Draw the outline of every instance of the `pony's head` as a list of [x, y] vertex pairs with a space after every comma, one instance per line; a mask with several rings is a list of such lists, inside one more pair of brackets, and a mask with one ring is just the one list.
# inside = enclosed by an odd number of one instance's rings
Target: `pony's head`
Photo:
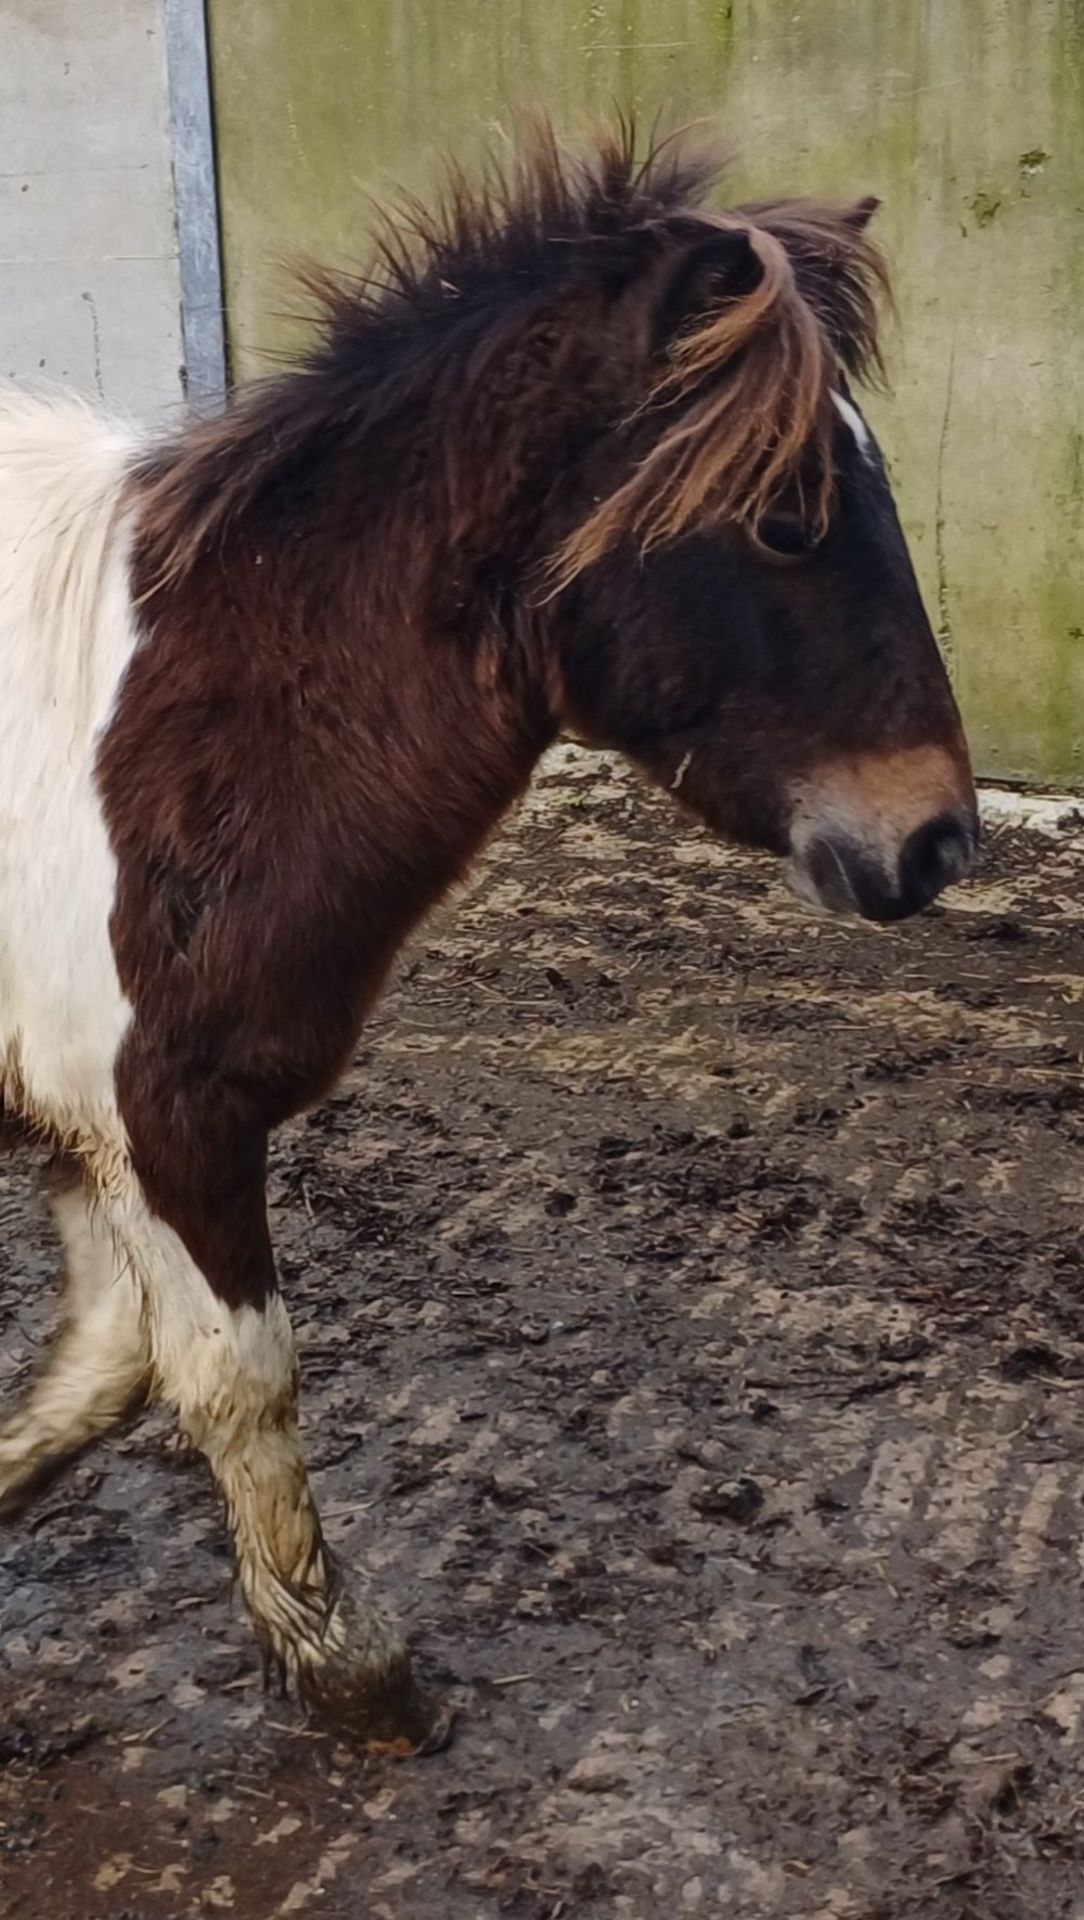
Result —
[[[593, 743], [621, 749], [721, 835], [787, 856], [798, 891], [820, 905], [890, 921], [918, 910], [969, 867], [978, 835], [975, 799], [960, 719], [917, 586], [881, 453], [854, 397], [854, 384], [880, 371], [876, 311], [887, 286], [884, 264], [865, 232], [876, 201], [838, 208], [798, 201], [745, 207], [719, 218], [689, 210], [690, 181], [676, 210], [672, 165], [654, 206], [639, 208], [640, 265], [614, 295], [606, 316], [601, 358], [623, 390], [586, 455], [553, 568], [559, 636], [561, 717], [569, 730]], [[651, 196], [650, 166], [635, 191]]]
[[[711, 215], [699, 203], [719, 171], [671, 139], [638, 164], [630, 128], [601, 141], [586, 162], [567, 157], [543, 123], [513, 156], [471, 181], [453, 169], [436, 210], [411, 202], [389, 221], [366, 277], [308, 274], [323, 311], [322, 335], [299, 369], [244, 393], [225, 414], [149, 457], [136, 476], [144, 591], [175, 589], [200, 570], [271, 607], [303, 606], [305, 631], [357, 637], [370, 661], [395, 661], [395, 702], [411, 677], [446, 684], [453, 663], [487, 707], [473, 722], [522, 740], [524, 766], [559, 728], [626, 753], [719, 833], [790, 857], [798, 889], [819, 903], [887, 920], [916, 911], [968, 867], [977, 834], [974, 796], [960, 721], [915, 581], [881, 456], [853, 393], [881, 368], [876, 320], [887, 273], [865, 229], [875, 204], [768, 203]], [[439, 748], [448, 702], [426, 693], [428, 737]]]

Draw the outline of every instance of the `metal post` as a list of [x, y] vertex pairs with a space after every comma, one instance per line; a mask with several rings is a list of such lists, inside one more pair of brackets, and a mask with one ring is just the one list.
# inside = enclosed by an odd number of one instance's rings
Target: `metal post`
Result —
[[210, 70], [205, 0], [165, 0], [166, 41], [172, 133], [172, 157], [178, 238], [186, 389], [190, 398], [198, 402], [222, 404], [227, 391], [227, 361]]

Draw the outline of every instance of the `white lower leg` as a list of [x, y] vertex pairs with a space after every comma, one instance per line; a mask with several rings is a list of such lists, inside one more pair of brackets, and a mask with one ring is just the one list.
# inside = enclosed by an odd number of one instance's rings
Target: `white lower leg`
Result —
[[116, 1425], [146, 1393], [149, 1367], [149, 1346], [139, 1283], [102, 1218], [93, 1211], [80, 1185], [58, 1194], [52, 1203], [67, 1257], [65, 1322], [43, 1374], [21, 1407], [0, 1428], [0, 1511], [13, 1512], [71, 1456]]
[[[162, 1395], [176, 1407], [184, 1432], [205, 1455], [226, 1500], [236, 1547], [240, 1584], [258, 1632], [271, 1655], [305, 1687], [306, 1677], [336, 1654], [345, 1594], [322, 1533], [302, 1454], [297, 1425], [297, 1371], [293, 1337], [284, 1303], [274, 1294], [262, 1309], [216, 1307], [212, 1350], [198, 1359], [192, 1351], [171, 1379], [161, 1377], [162, 1352], [156, 1354]], [[366, 1615], [368, 1648], [354, 1650], [375, 1667], [398, 1660], [402, 1644], [374, 1609]]]
[[206, 1457], [225, 1498], [235, 1542], [240, 1586], [266, 1656], [295, 1681], [302, 1696], [372, 1744], [420, 1747], [447, 1727], [413, 1685], [407, 1652], [398, 1633], [370, 1602], [353, 1599], [324, 1541], [301, 1450], [297, 1426], [297, 1366], [292, 1332], [282, 1298], [274, 1293], [262, 1307], [229, 1308], [215, 1295], [171, 1229], [144, 1213], [137, 1256], [148, 1297], [156, 1391], [176, 1411], [185, 1434]]
[[294, 1406], [281, 1406], [269, 1420], [206, 1422], [202, 1414], [184, 1419], [185, 1429], [205, 1454], [225, 1498], [234, 1536], [240, 1584], [261, 1644], [282, 1675], [293, 1678], [302, 1697], [336, 1706], [336, 1697], [400, 1690], [409, 1676], [409, 1662], [400, 1635], [371, 1601], [354, 1600], [324, 1539], [301, 1453]]

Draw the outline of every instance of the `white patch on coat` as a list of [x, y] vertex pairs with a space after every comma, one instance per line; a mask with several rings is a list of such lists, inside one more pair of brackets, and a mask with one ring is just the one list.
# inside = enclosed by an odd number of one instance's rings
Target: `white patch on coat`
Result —
[[95, 752], [138, 638], [129, 585], [128, 535], [122, 505], [125, 476], [138, 442], [131, 429], [73, 400], [4, 392], [0, 397], [0, 1090], [12, 1108], [75, 1139], [116, 1136], [118, 1126], [112, 1069], [131, 1012], [118, 978], [109, 933], [117, 870], [94, 780]]
[[832, 399], [839, 414], [852, 433], [861, 454], [869, 461], [872, 457], [872, 438], [863, 417], [851, 401], [838, 392], [833, 392]]
[[154, 1394], [176, 1412], [183, 1432], [206, 1457], [228, 1506], [242, 1592], [262, 1642], [289, 1672], [313, 1675], [332, 1657], [360, 1681], [365, 1675], [380, 1676], [405, 1655], [398, 1634], [376, 1608], [342, 1590], [323, 1539], [298, 1433], [298, 1375], [295, 1344], [285, 1304], [276, 1291], [262, 1307], [229, 1308], [215, 1293], [175, 1232], [148, 1208], [136, 1178], [132, 1176], [102, 1194], [101, 1207], [139, 1282], [149, 1334]]

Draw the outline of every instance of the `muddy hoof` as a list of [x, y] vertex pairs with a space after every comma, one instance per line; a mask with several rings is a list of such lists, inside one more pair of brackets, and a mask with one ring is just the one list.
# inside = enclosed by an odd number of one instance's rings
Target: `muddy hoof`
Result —
[[406, 1648], [396, 1630], [375, 1607], [359, 1605], [347, 1589], [340, 1587], [329, 1614], [324, 1618], [319, 1641], [297, 1649], [298, 1694], [314, 1718], [352, 1744], [374, 1751], [407, 1758], [441, 1752], [451, 1740], [455, 1713], [447, 1703], [431, 1698], [416, 1684]]
[[413, 1678], [408, 1657], [404, 1651], [391, 1663], [375, 1672], [350, 1668], [334, 1656], [318, 1667], [300, 1673], [300, 1696], [315, 1720], [347, 1741], [366, 1750], [402, 1758], [422, 1757], [442, 1751], [451, 1741], [456, 1716], [454, 1705], [424, 1693]]

